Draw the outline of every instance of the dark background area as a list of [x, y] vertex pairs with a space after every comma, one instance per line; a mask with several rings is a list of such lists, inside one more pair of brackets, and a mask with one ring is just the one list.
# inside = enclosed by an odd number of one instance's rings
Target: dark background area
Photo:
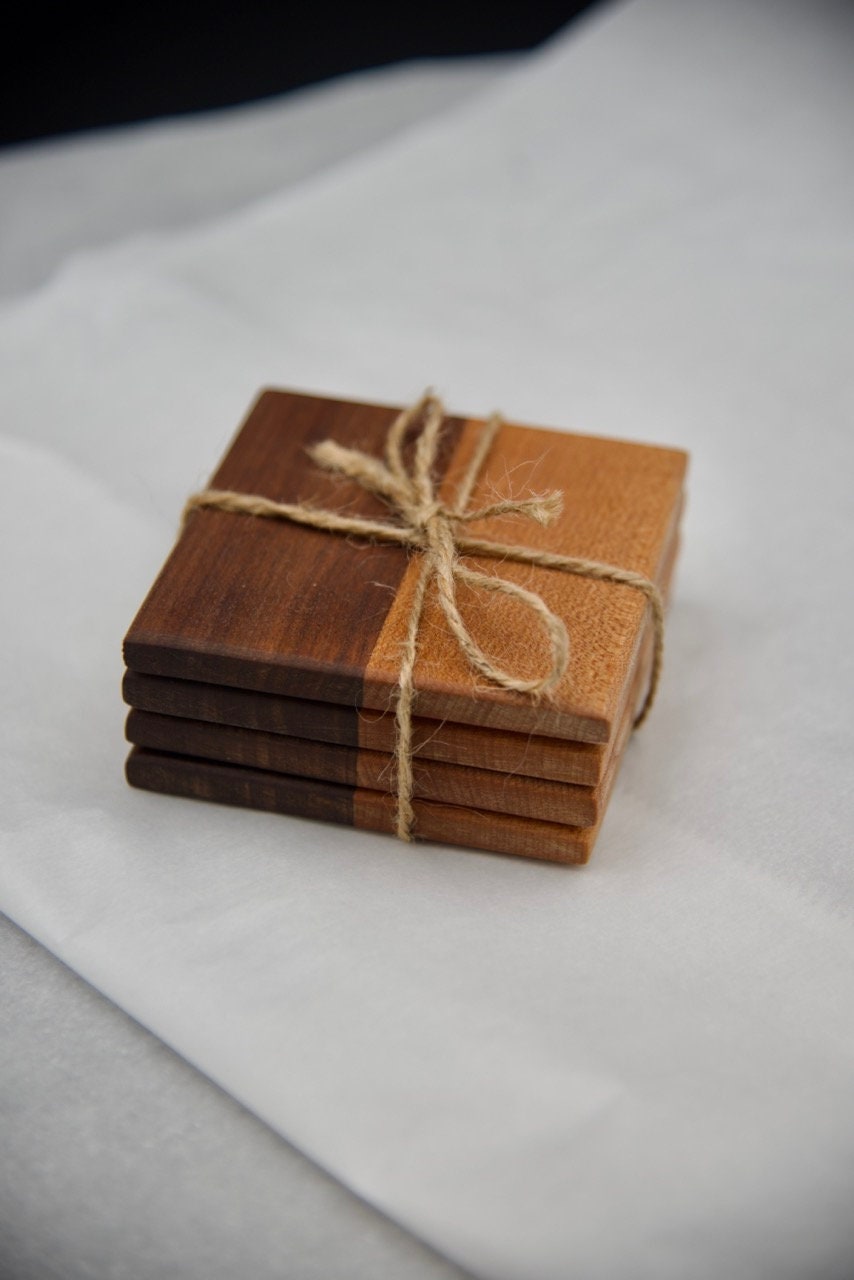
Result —
[[6, 22], [0, 62], [0, 145], [66, 132], [214, 108], [255, 100], [340, 74], [412, 58], [497, 52], [533, 48], [593, 3], [568, 0], [499, 0], [455, 3], [345, 4], [324, 0], [305, 4], [256, 2], [186, 6], [144, 1], [137, 5], [116, 5], [96, 11], [78, 5], [21, 7]]

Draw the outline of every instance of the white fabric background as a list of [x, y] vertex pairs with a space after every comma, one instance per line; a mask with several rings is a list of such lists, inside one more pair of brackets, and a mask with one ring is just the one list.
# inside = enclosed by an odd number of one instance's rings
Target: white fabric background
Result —
[[[464, 1274], [343, 1187], [17, 928], [0, 915], [0, 1274], [7, 1280], [90, 1280], [94, 1276], [133, 1276], [133, 1280], [233, 1280], [235, 1275], [292, 1280], [393, 1276], [400, 1280], [447, 1280]], [[411, 64], [362, 73], [254, 106], [29, 145], [0, 152], [0, 292], [46, 280], [69, 253], [146, 228], [193, 224], [275, 189], [279, 191], [396, 133], [479, 92], [518, 62], [520, 55]]]
[[[852, 330], [851, 11], [841, 5], [637, 1], [574, 33], [490, 95], [348, 167], [205, 228], [147, 238], [74, 259], [38, 293], [6, 304], [0, 323], [5, 633], [4, 838], [0, 907], [112, 998], [359, 1193], [471, 1270], [493, 1277], [847, 1276], [854, 1255], [852, 1062], [851, 675], [850, 343]], [[397, 401], [412, 397], [430, 380], [459, 408], [679, 445], [693, 451], [691, 501], [661, 704], [630, 752], [593, 863], [579, 873], [435, 847], [407, 848], [364, 834], [131, 793], [121, 784], [120, 636], [168, 547], [183, 494], [203, 480], [257, 386], [272, 383]]]
[[379, 1280], [467, 1280], [468, 1274], [436, 1255], [327, 1175], [3, 917], [0, 923], [0, 1275], [6, 1280], [228, 1280], [250, 1275], [253, 1280]]
[[518, 53], [443, 61], [412, 62], [345, 77], [270, 100], [224, 110], [41, 141], [0, 152], [0, 292], [21, 292], [41, 284], [73, 253], [118, 241], [135, 232], [191, 226], [244, 207], [259, 197], [284, 190], [333, 166], [354, 162], [364, 150], [428, 118], [450, 110], [520, 61]]

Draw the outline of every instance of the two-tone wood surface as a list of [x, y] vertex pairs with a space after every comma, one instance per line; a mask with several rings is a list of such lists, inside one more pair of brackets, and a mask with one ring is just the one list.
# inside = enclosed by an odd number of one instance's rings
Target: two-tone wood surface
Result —
[[[395, 830], [394, 705], [401, 648], [420, 562], [419, 554], [278, 521], [202, 509], [193, 514], [126, 637], [124, 697], [129, 704], [127, 778], [135, 787], [339, 822], [375, 831]], [[652, 631], [644, 599], [637, 591], [521, 564], [485, 559], [473, 567], [507, 577], [538, 593], [567, 622], [573, 647], [569, 671], [553, 697], [542, 701], [488, 687], [468, 669], [431, 594], [427, 597], [420, 631], [414, 749], [415, 837], [564, 862], [586, 862], [598, 832], [649, 673]], [[494, 517], [470, 527], [474, 536], [605, 561], [652, 577], [666, 592], [677, 552], [685, 455], [677, 451], [504, 425], [476, 485], [472, 505], [559, 488], [565, 509], [552, 527]], [[364, 489], [316, 468], [305, 450], [326, 437], [379, 456], [396, 410], [267, 391], [261, 395], [210, 485], [387, 521], [396, 517]], [[462, 589], [459, 600], [473, 634], [495, 660], [527, 677], [545, 666], [545, 647], [529, 615], [504, 596]], [[440, 499], [450, 503], [481, 431], [480, 422], [450, 419], [437, 465]]]
[[[394, 797], [386, 793], [172, 754], [133, 747], [126, 764], [126, 776], [131, 785], [144, 790], [337, 823], [366, 830], [392, 834], [395, 829]], [[589, 859], [600, 825], [583, 828], [415, 799], [416, 835], [422, 840], [563, 863], [584, 863]]]
[[[387, 755], [395, 750], [395, 724], [393, 714], [328, 703], [316, 702], [199, 682], [153, 676], [127, 671], [123, 683], [123, 698], [130, 707], [151, 713], [312, 740]], [[611, 744], [581, 743], [414, 717], [413, 751], [416, 758], [466, 766], [476, 763], [480, 768], [505, 773], [593, 787], [599, 782]]]
[[[277, 521], [202, 509], [193, 515], [125, 639], [126, 665], [138, 672], [384, 711], [392, 702], [420, 557], [402, 550]], [[588, 557], [658, 577], [677, 519], [686, 458], [678, 451], [507, 425], [500, 430], [471, 498], [474, 505], [556, 487], [564, 493], [564, 512], [547, 528], [509, 517], [489, 518], [470, 528], [478, 537]], [[425, 607], [415, 676], [420, 716], [592, 743], [606, 743], [623, 716], [646, 610], [644, 598], [633, 589], [525, 565], [474, 561], [483, 572], [506, 575], [537, 593], [569, 626], [572, 648], [569, 670], [552, 698], [537, 703], [523, 695], [488, 687], [469, 669], [432, 597]], [[395, 410], [278, 392], [263, 393], [212, 480], [212, 485], [379, 519], [392, 518], [382, 503], [355, 483], [325, 474], [305, 455], [306, 446], [329, 437], [379, 456]], [[462, 588], [461, 604], [475, 638], [496, 660], [526, 676], [545, 669], [546, 647], [529, 614], [501, 596]], [[480, 422], [449, 419], [441, 465], [440, 498], [450, 502], [481, 431]]]
[[[362, 777], [381, 776], [384, 788], [393, 774], [389, 758], [396, 746], [394, 718], [391, 714], [244, 690], [127, 671], [123, 683], [123, 696], [130, 708], [159, 717], [256, 731], [261, 735], [275, 735], [350, 748], [365, 755]], [[570, 784], [579, 788], [596, 788], [611, 766], [617, 735], [604, 744], [590, 744], [416, 718], [414, 722], [413, 756], [416, 761], [431, 761], [494, 772], [504, 777]], [[649, 680], [653, 639], [649, 625], [632, 679], [631, 692], [622, 724], [640, 702]], [[674, 538], [665, 563], [662, 591], [668, 595], [679, 542]], [[358, 769], [343, 764], [345, 756], [326, 756], [329, 764], [338, 759], [342, 776], [328, 775], [332, 781], [354, 782]], [[225, 745], [228, 739], [207, 735], [207, 749], [189, 753], [228, 760], [228, 754], [217, 755], [215, 744]], [[177, 742], [147, 741], [132, 736], [134, 742], [160, 750], [188, 751]], [[242, 761], [274, 768], [258, 759]], [[377, 787], [376, 783], [363, 780], [361, 785]], [[266, 758], [274, 759], [273, 743]], [[300, 771], [284, 764], [285, 772]]]
[[[133, 708], [127, 718], [126, 735], [130, 743], [149, 750], [331, 782], [348, 787], [395, 793], [396, 771], [391, 752], [367, 750], [361, 745], [337, 745], [314, 738], [199, 720], [191, 717], [153, 713]], [[464, 765], [415, 756], [413, 764], [415, 798], [580, 827], [596, 826], [602, 820], [619, 762], [631, 732], [633, 718], [649, 679], [652, 646], [648, 641], [634, 678], [633, 689], [617, 732], [607, 746], [604, 768], [592, 785], [579, 785], [525, 774], [479, 767], [478, 756], [469, 756]], [[310, 721], [304, 722], [307, 731], [312, 730]]]

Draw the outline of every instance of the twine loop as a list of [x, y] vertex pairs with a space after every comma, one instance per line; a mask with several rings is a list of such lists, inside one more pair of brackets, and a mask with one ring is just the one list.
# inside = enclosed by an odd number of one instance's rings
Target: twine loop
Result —
[[[644, 594], [651, 609], [654, 628], [654, 654], [649, 689], [634, 727], [639, 727], [650, 711], [660, 676], [663, 648], [663, 603], [656, 584], [637, 573], [599, 562], [469, 537], [463, 530], [474, 522], [501, 515], [523, 516], [547, 526], [562, 509], [562, 493], [555, 491], [498, 501], [476, 509], [469, 508], [472, 491], [502, 422], [495, 414], [484, 426], [451, 507], [438, 500], [433, 475], [445, 413], [440, 399], [429, 393], [396, 417], [385, 440], [384, 460], [328, 439], [308, 450], [320, 467], [352, 480], [384, 501], [397, 518], [394, 523], [348, 516], [303, 504], [279, 503], [258, 495], [209, 489], [191, 496], [184, 507], [183, 524], [196, 509], [212, 508], [259, 517], [281, 519], [336, 533], [396, 543], [421, 552], [421, 565], [401, 653], [395, 713], [396, 725], [397, 836], [410, 841], [414, 824], [412, 725], [415, 694], [414, 675], [420, 623], [427, 591], [432, 581], [449, 629], [470, 667], [501, 688], [539, 698], [551, 692], [564, 676], [570, 659], [567, 627], [538, 594], [500, 576], [470, 569], [459, 557], [472, 555], [508, 560], [633, 587]], [[532, 613], [548, 643], [550, 659], [544, 674], [530, 678], [503, 669], [480, 647], [463, 619], [457, 599], [457, 584], [462, 582], [477, 590], [493, 591], [513, 598]], [[402, 456], [405, 437], [414, 425], [420, 425], [410, 469]]]

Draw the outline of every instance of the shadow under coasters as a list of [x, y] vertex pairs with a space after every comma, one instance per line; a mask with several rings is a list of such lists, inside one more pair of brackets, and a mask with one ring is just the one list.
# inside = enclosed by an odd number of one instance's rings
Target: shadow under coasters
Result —
[[[388, 742], [388, 710], [397, 689], [399, 656], [421, 559], [400, 546], [375, 544], [281, 521], [203, 508], [193, 514], [127, 635], [126, 697], [134, 706], [263, 731], [288, 707], [304, 716], [298, 735], [363, 749], [351, 776], [364, 826], [387, 830], [390, 797], [375, 789], [379, 764], [359, 740], [346, 742], [346, 716], [360, 725], [383, 725], [374, 741]], [[569, 667], [552, 697], [542, 701], [489, 686], [469, 669], [429, 592], [422, 617], [415, 674], [419, 737], [461, 736], [449, 749], [452, 763], [479, 773], [482, 760], [467, 754], [492, 738], [556, 742], [584, 780], [574, 790], [602, 782], [601, 794], [585, 808], [581, 794], [565, 834], [539, 832], [553, 853], [527, 839], [493, 840], [471, 826], [487, 808], [419, 801], [416, 835], [512, 852], [584, 860], [619, 759], [608, 761], [636, 700], [641, 641], [648, 628], [646, 599], [632, 587], [582, 578], [536, 566], [465, 557], [479, 571], [501, 574], [536, 593], [568, 624], [572, 646]], [[563, 492], [563, 511], [546, 529], [529, 521], [493, 515], [472, 526], [476, 537], [617, 564], [663, 584], [674, 559], [686, 457], [678, 451], [502, 424], [479, 475], [470, 507], [556, 488]], [[306, 448], [328, 438], [381, 458], [394, 409], [271, 391], [262, 394], [212, 480], [212, 486], [387, 522], [388, 508], [360, 485], [322, 471], [307, 457]], [[221, 750], [204, 736], [213, 725], [174, 725], [170, 751], [167, 726], [147, 724], [146, 749], [133, 752], [128, 775], [137, 785], [293, 812], [299, 778], [287, 785], [259, 767], [278, 746], [261, 738], [220, 739], [226, 763], [203, 763]], [[476, 641], [500, 664], [534, 677], [548, 665], [546, 646], [524, 610], [506, 596], [461, 588], [458, 601]], [[480, 435], [479, 421], [448, 419], [435, 476], [440, 501], [450, 504]], [[552, 826], [561, 804], [544, 804], [542, 816], [526, 792], [523, 819], [508, 800], [509, 821]], [[331, 758], [324, 785], [340, 809], [340, 763]], [[579, 818], [589, 823], [585, 837], [570, 834]], [[306, 784], [302, 794], [318, 797], [317, 784]]]

